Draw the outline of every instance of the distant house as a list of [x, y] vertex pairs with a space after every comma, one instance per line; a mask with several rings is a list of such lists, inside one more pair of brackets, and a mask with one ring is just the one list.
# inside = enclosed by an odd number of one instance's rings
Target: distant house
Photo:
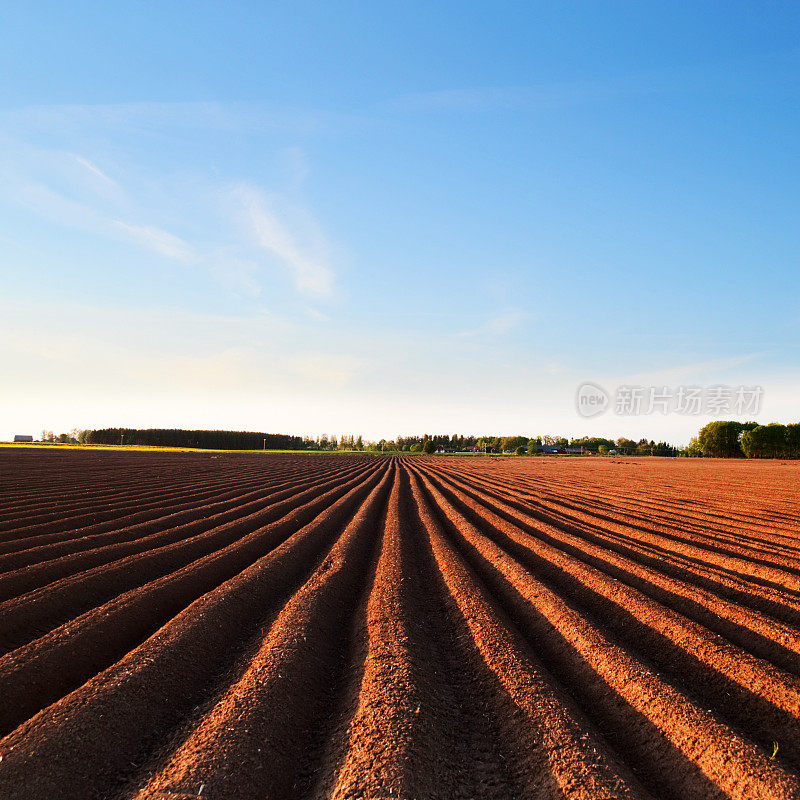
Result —
[[14, 443], [33, 443], [33, 435], [14, 435]]

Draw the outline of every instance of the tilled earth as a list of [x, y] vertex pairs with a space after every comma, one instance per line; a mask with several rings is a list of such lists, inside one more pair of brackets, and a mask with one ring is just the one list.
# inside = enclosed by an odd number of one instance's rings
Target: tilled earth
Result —
[[4, 449], [0, 459], [0, 798], [92, 800], [428, 798], [675, 798], [800, 798], [800, 463], [668, 459], [307, 456]]

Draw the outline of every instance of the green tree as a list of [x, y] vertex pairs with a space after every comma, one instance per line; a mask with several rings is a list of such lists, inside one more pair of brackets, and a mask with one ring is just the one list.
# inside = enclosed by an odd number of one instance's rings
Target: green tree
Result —
[[542, 446], [541, 440], [538, 438], [532, 438], [528, 440], [527, 451], [528, 455], [535, 455]]
[[745, 429], [745, 424], [735, 421], [718, 420], [707, 424], [698, 432], [698, 440], [704, 456], [726, 458], [741, 457], [743, 453], [740, 444], [740, 439]]
[[515, 455], [518, 456], [522, 456], [526, 454], [526, 448], [522, 446], [518, 446], [515, 450]]
[[608, 450], [613, 449], [615, 445], [614, 441], [600, 437], [584, 437], [580, 439], [573, 439], [571, 445], [573, 448], [582, 446], [584, 450], [599, 451], [600, 446], [604, 446]]
[[521, 436], [511, 436], [505, 437], [501, 440], [501, 447], [502, 451], [514, 452], [517, 448], [527, 446], [528, 441], [527, 437]]
[[741, 448], [747, 458], [777, 458], [785, 456], [787, 452], [787, 427], [777, 423], [772, 423], [764, 426], [759, 426], [743, 432], [741, 439]]
[[789, 458], [800, 458], [800, 423], [796, 423], [792, 424], [786, 425], [786, 456]]
[[616, 442], [616, 448], [620, 454], [627, 455], [633, 455], [636, 450], [636, 442], [625, 437], [619, 437]]
[[678, 455], [678, 449], [674, 446], [666, 442], [662, 441], [656, 444], [652, 455], [663, 457], [674, 457]]
[[692, 437], [683, 452], [686, 457], [703, 457], [703, 450], [698, 437]]
[[435, 447], [434, 443], [431, 439], [427, 439], [424, 443], [422, 447], [423, 452], [429, 455], [433, 454]]

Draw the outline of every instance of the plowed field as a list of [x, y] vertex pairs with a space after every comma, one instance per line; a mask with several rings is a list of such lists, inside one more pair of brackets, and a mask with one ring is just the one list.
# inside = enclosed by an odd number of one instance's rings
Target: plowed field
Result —
[[49, 800], [412, 798], [675, 798], [800, 798], [800, 464], [671, 459], [551, 458], [390, 458], [3, 450], [0, 461], [0, 799]]

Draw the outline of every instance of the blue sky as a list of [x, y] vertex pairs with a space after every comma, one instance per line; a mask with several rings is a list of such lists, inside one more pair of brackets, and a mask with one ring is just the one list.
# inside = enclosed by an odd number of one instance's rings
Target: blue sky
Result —
[[0, 436], [79, 426], [205, 427], [389, 437], [423, 431], [631, 435], [686, 441], [706, 419], [681, 415], [580, 418], [573, 407], [576, 385], [763, 385], [763, 420], [799, 420], [800, 200], [800, 11], [794, 3], [404, 3], [170, 3], [5, 4], [0, 12], [0, 272], [2, 282]]

